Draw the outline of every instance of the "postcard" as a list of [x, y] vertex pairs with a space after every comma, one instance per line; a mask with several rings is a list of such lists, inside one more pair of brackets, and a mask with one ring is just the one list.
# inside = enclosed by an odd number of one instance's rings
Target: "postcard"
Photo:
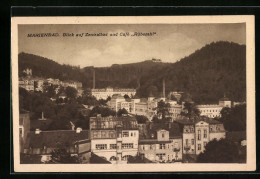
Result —
[[256, 171], [255, 97], [255, 45], [254, 16], [242, 15], [231, 16], [184, 16], [80, 17], [12, 17], [11, 22], [11, 55], [12, 95], [13, 163], [15, 172], [196, 172], [219, 171]]

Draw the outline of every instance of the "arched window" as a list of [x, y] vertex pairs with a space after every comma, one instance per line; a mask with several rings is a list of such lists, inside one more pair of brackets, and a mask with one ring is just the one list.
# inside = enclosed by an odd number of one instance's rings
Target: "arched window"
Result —
[[110, 161], [116, 161], [117, 158], [115, 156], [111, 156], [113, 157], [110, 157]]

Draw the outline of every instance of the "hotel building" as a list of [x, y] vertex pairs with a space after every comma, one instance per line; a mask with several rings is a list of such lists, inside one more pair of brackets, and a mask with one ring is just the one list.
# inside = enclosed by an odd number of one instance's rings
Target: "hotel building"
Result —
[[107, 117], [101, 117], [101, 115], [97, 115], [97, 117], [91, 117], [90, 119], [91, 147], [91, 151], [95, 154], [103, 158], [112, 163], [126, 163], [129, 156], [136, 156], [138, 151], [138, 144], [139, 134], [137, 120], [133, 117], [128, 116], [116, 117], [111, 116]]

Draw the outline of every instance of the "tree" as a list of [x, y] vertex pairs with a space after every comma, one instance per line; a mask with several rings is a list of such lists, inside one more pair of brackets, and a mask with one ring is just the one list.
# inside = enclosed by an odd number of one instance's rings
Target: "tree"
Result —
[[154, 123], [159, 123], [163, 120], [160, 120], [157, 116], [153, 116], [152, 121]]
[[230, 108], [223, 108], [221, 111], [221, 115], [222, 115], [219, 120], [222, 122], [223, 122], [224, 126], [227, 131], [245, 131], [246, 129], [246, 104], [242, 104], [244, 105], [238, 105], [234, 107]]
[[125, 100], [126, 98], [130, 98], [126, 93], [124, 96]]
[[145, 124], [148, 120], [149, 119], [145, 116], [141, 115], [137, 115], [134, 117], [136, 117], [138, 124]]
[[101, 114], [102, 117], [106, 117], [112, 115], [110, 116], [114, 116], [116, 115], [116, 111], [113, 110], [106, 107], [96, 106], [90, 111], [90, 117], [94, 117], [98, 114]]
[[183, 112], [180, 114], [189, 118], [189, 119], [194, 118], [198, 118], [200, 116], [200, 112], [197, 107], [196, 107], [194, 103], [189, 102], [185, 102], [184, 104], [184, 108], [185, 112]]
[[77, 96], [77, 90], [75, 88], [68, 86], [65, 90], [65, 92], [68, 98], [73, 99], [75, 99]]
[[170, 105], [169, 103], [165, 103], [165, 102], [161, 100], [162, 101], [158, 102], [157, 109], [157, 114], [159, 114], [163, 120], [165, 120], [167, 115], [169, 115], [169, 111]]
[[122, 116], [124, 114], [128, 114], [128, 111], [124, 108], [120, 109], [119, 109], [117, 113], [117, 116]]
[[54, 149], [51, 153], [51, 161], [48, 163], [79, 163], [79, 161], [78, 157], [74, 156], [71, 156], [70, 153], [68, 153], [66, 149], [64, 149], [66, 148], [61, 146], [56, 149]]
[[244, 156], [239, 154], [239, 146], [233, 142], [226, 139], [222, 139], [218, 141], [219, 140], [214, 139], [207, 144], [205, 148], [205, 151], [198, 156], [197, 161], [199, 163], [238, 163], [242, 161], [240, 160], [246, 157]]

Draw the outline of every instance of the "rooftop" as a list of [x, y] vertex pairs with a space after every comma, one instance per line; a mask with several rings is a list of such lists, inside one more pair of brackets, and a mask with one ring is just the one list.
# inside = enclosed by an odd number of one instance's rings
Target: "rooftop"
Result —
[[50, 148], [54, 148], [58, 147], [59, 144], [67, 146], [65, 147], [74, 146], [75, 142], [83, 140], [89, 139], [89, 130], [83, 130], [79, 133], [75, 133], [77, 132], [74, 130], [59, 130], [57, 131], [42, 131], [38, 134], [35, 134], [35, 131], [28, 133], [27, 140], [27, 141], [25, 144], [25, 148], [31, 148], [29, 147], [36, 148], [42, 148], [45, 146]]

